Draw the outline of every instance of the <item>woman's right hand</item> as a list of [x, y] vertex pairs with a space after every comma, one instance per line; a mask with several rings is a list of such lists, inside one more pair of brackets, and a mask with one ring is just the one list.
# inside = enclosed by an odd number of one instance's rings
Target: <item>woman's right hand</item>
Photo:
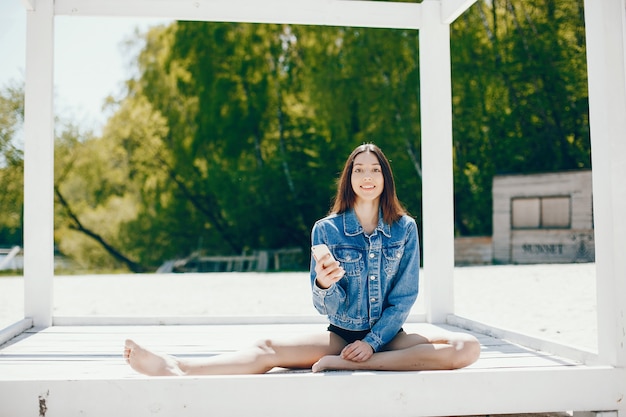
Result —
[[316, 276], [316, 285], [322, 289], [327, 289], [342, 278], [346, 271], [341, 267], [339, 262], [332, 259], [331, 255], [327, 253], [323, 258], [316, 262], [315, 268]]

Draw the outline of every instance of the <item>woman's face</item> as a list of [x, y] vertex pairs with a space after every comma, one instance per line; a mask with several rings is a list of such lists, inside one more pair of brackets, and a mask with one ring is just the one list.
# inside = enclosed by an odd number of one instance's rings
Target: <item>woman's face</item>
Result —
[[352, 169], [351, 179], [351, 183], [353, 190], [356, 195], [356, 203], [360, 202], [375, 201], [379, 199], [384, 189], [384, 179], [381, 166], [375, 154], [370, 152], [362, 152], [355, 157]]

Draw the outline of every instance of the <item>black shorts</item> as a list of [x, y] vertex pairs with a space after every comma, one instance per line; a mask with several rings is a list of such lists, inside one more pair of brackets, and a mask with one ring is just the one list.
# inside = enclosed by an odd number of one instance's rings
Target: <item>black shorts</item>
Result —
[[[347, 330], [334, 325], [330, 324], [327, 329], [329, 331], [336, 334], [343, 339], [349, 344], [354, 342], [365, 338], [367, 334], [369, 334], [370, 330], [356, 331]], [[401, 328], [398, 333], [402, 332], [404, 330]]]
[[353, 343], [353, 342], [364, 339], [366, 335], [370, 332], [370, 330], [358, 331], [354, 331], [343, 329], [334, 325], [330, 324], [327, 329], [329, 331], [336, 334], [347, 342], [347, 344]]

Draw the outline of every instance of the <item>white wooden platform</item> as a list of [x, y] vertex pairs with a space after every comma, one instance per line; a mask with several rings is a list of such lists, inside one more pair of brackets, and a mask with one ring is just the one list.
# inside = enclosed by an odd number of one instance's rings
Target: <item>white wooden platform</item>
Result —
[[[240, 324], [231, 325], [123, 326], [54, 326], [40, 331], [28, 330], [0, 347], [0, 416], [139, 416], [158, 415], [187, 416], [209, 415], [224, 416], [272, 415], [279, 416], [317, 416], [325, 410], [346, 409], [345, 402], [351, 402], [350, 415], [373, 416], [424, 416], [556, 412], [571, 410], [588, 411], [593, 398], [594, 411], [616, 409], [618, 383], [606, 384], [619, 376], [612, 367], [591, 366], [476, 333], [482, 345], [481, 357], [475, 364], [462, 370], [421, 372], [333, 372], [314, 374], [307, 370], [291, 371], [277, 369], [269, 375], [166, 378], [145, 377], [134, 372], [122, 359], [124, 338], [130, 337], [156, 350], [189, 357], [218, 354], [244, 347], [262, 337], [298, 334], [324, 330], [325, 324]], [[418, 331], [431, 324], [411, 323], [404, 326], [407, 331]], [[585, 397], [573, 397], [571, 392], [587, 392]], [[616, 387], [615, 392], [605, 389], [607, 385]], [[440, 325], [445, 328], [456, 330], [450, 325]]]

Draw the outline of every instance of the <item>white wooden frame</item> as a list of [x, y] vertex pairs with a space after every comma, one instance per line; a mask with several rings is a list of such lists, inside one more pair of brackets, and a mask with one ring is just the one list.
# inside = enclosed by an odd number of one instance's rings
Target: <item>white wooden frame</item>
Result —
[[[403, 28], [420, 30], [421, 109], [423, 180], [423, 232], [426, 320], [433, 323], [449, 322], [476, 327], [481, 325], [455, 316], [452, 293], [454, 252], [453, 219], [452, 124], [449, 24], [477, 0], [424, 0], [421, 4], [347, 0], [23, 0], [27, 13], [26, 91], [25, 116], [25, 205], [24, 212], [25, 282], [25, 319], [9, 328], [1, 337], [18, 333], [29, 327], [44, 328], [52, 326], [53, 238], [53, 77], [54, 17], [60, 15], [83, 16], [136, 16], [208, 21], [263, 22]], [[626, 154], [626, 11], [625, 0], [585, 0], [594, 199], [598, 308], [598, 355], [592, 359], [602, 367], [587, 372], [593, 379], [598, 393], [604, 393], [601, 405], [614, 404], [620, 414], [626, 415], [626, 325], [625, 321], [626, 299], [626, 186], [626, 167], [622, 157]], [[544, 376], [555, 382], [561, 381], [570, 390], [576, 390], [576, 386], [568, 386], [569, 376], [556, 371], [546, 371], [540, 374], [523, 374], [524, 387], [532, 390]], [[452, 377], [473, 383], [471, 373]], [[134, 382], [127, 382], [126, 389], [141, 391]], [[406, 375], [387, 375], [382, 378], [412, 378]], [[495, 389], [499, 385], [484, 383], [486, 389]], [[447, 381], [441, 381], [441, 393], [445, 393]], [[591, 402], [582, 400], [576, 403], [583, 407]], [[314, 390], [320, 380], [315, 380], [309, 388]], [[254, 379], [242, 380], [241, 384], [254, 383]], [[76, 387], [88, 391], [88, 383]], [[582, 399], [591, 392], [577, 393]], [[501, 390], [501, 398], [507, 398], [508, 393]], [[430, 375], [433, 383], [440, 380]]]
[[[27, 43], [25, 141], [25, 229], [24, 233], [25, 261], [25, 315], [37, 329], [52, 326], [53, 230], [53, 116], [52, 97], [54, 26], [54, 16], [123, 16], [164, 17], [185, 20], [332, 25], [420, 29], [420, 39], [422, 131], [425, 138], [437, 138], [422, 141], [424, 182], [423, 187], [424, 202], [424, 218], [430, 219], [423, 225], [424, 266], [427, 319], [431, 322], [445, 322], [447, 316], [453, 312], [452, 280], [454, 261], [451, 77], [449, 24], [477, 0], [425, 0], [422, 4], [350, 0], [200, 0], [195, 1], [163, 0], [32, 0], [26, 4], [28, 10]], [[428, 285], [428, 276], [437, 276], [437, 285]]]

